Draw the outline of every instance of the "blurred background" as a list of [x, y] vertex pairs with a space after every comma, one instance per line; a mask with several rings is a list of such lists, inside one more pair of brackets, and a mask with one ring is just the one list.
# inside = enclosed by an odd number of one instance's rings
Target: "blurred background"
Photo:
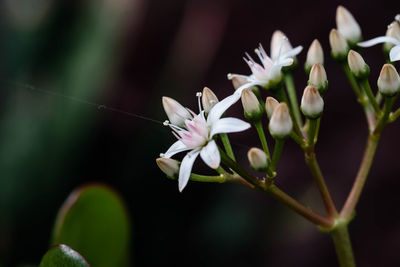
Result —
[[[172, 144], [174, 138], [160, 122], [166, 119], [161, 103], [161, 97], [167, 95], [197, 111], [195, 94], [205, 86], [210, 87], [220, 99], [232, 93], [232, 87], [226, 76], [227, 72], [250, 73], [242, 57], [247, 50], [250, 54], [260, 41], [268, 51], [273, 30], [280, 29], [288, 36], [293, 46], [304, 45], [304, 50], [298, 57], [300, 64], [295, 74], [299, 98], [307, 81], [303, 68], [306, 52], [313, 39], [318, 38], [323, 45], [329, 84], [317, 151], [321, 166], [338, 207], [342, 205], [350, 189], [360, 161], [367, 134], [367, 128], [364, 116], [339, 66], [331, 59], [328, 38], [329, 31], [335, 26], [336, 5], [343, 4], [351, 11], [361, 26], [365, 40], [385, 34], [386, 27], [400, 11], [397, 1], [305, 1], [121, 0], [82, 0], [78, 1], [34, 0], [1, 0], [0, 17], [0, 74], [0, 265], [37, 264], [47, 249], [57, 211], [72, 190], [85, 183], [99, 181], [109, 185], [121, 194], [127, 206], [132, 223], [131, 258], [134, 266], [337, 266], [333, 245], [329, 236], [318, 231], [313, 225], [264, 194], [236, 185], [191, 183], [179, 194], [176, 182], [167, 179], [155, 164], [155, 158]], [[398, 189], [400, 168], [398, 157], [400, 122], [387, 126], [378, 150], [376, 158], [350, 230], [357, 262], [361, 266], [399, 266], [400, 222]], [[289, 141], [278, 167], [277, 184], [286, 192], [315, 209], [323, 212], [319, 195], [305, 166], [302, 152]], [[373, 86], [385, 61], [380, 45], [363, 50], [363, 55], [371, 70], [370, 81]], [[254, 131], [232, 135], [233, 147], [245, 166], [248, 147], [259, 145]], [[209, 173], [199, 159], [194, 167], [197, 173]], [[242, 117], [241, 105], [237, 104], [229, 112]], [[128, 113], [144, 116], [149, 119], [138, 118]]]

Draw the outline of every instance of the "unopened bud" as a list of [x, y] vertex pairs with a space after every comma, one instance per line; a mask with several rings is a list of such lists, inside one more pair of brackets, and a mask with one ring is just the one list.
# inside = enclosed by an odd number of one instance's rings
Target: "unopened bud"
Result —
[[349, 44], [351, 46], [355, 46], [356, 43], [362, 40], [361, 28], [353, 16], [346, 8], [342, 6], [338, 6], [336, 14], [336, 22], [339, 33], [344, 37]]
[[320, 43], [317, 39], [315, 39], [310, 46], [308, 51], [307, 53], [307, 57], [305, 65], [305, 69], [307, 73], [309, 73], [311, 69], [312, 66], [317, 63], [324, 64], [324, 55], [322, 47]]
[[[388, 26], [386, 33], [386, 36], [389, 37], [395, 38], [396, 39], [400, 39], [400, 22], [394, 21]], [[388, 55], [391, 49], [394, 45], [395, 44], [386, 42], [383, 46], [384, 52]]]
[[293, 123], [287, 106], [286, 103], [280, 103], [275, 109], [272, 115], [269, 125], [269, 130], [271, 135], [275, 138], [284, 138], [288, 136], [291, 132], [293, 127]]
[[361, 55], [357, 52], [353, 50], [349, 50], [351, 51], [348, 54], [348, 64], [349, 66], [351, 71], [356, 78], [360, 79], [364, 79], [368, 77], [370, 72], [369, 66], [367, 65]]
[[241, 76], [233, 75], [229, 73], [227, 77], [228, 77], [228, 79], [232, 81], [232, 84], [235, 90], [236, 90], [243, 85], [249, 82], [247, 80], [246, 78]]
[[393, 65], [389, 64], [385, 64], [382, 68], [380, 75], [377, 82], [379, 90], [382, 95], [389, 96], [393, 96], [399, 92], [400, 90], [400, 78], [398, 73]]
[[318, 90], [322, 96], [326, 91], [328, 87], [328, 83], [327, 76], [325, 69], [322, 64], [318, 63], [317, 63], [312, 66], [312, 67], [310, 72], [308, 84], [313, 86], [318, 89]]
[[292, 45], [290, 44], [289, 40], [283, 32], [279, 30], [276, 30], [273, 34], [271, 40], [271, 57], [274, 61], [275, 60], [281, 55], [293, 49]]
[[266, 100], [265, 107], [268, 118], [271, 119], [273, 113], [275, 109], [279, 104], [279, 103], [275, 98], [271, 97], [267, 97]]
[[304, 91], [301, 102], [301, 108], [302, 112], [307, 118], [314, 119], [318, 118], [322, 113], [323, 112], [324, 102], [318, 91], [315, 87], [311, 86], [307, 86]]
[[207, 114], [209, 113], [212, 107], [214, 107], [214, 105], [218, 103], [218, 99], [211, 89], [207, 88], [209, 87], [204, 87], [202, 94], [202, 105], [205, 112]]
[[336, 29], [332, 29], [329, 35], [329, 39], [331, 48], [331, 53], [333, 58], [338, 61], [345, 61], [349, 50], [348, 44], [344, 38]]
[[168, 178], [173, 179], [177, 179], [179, 174], [179, 162], [173, 159], [169, 158], [157, 158], [156, 161], [156, 163], [161, 170], [162, 171], [165, 173]]
[[241, 100], [243, 105], [245, 117], [251, 121], [257, 121], [261, 119], [263, 112], [263, 108], [255, 94], [249, 89], [246, 89], [242, 91]]
[[192, 116], [186, 108], [185, 108], [175, 100], [169, 97], [162, 97], [162, 103], [166, 114], [171, 124], [173, 124], [179, 126], [184, 126], [185, 124], [185, 120], [190, 118], [191, 120]]
[[254, 170], [262, 172], [267, 172], [268, 168], [268, 158], [264, 151], [258, 148], [251, 148], [248, 152], [248, 159], [250, 163], [250, 165]]

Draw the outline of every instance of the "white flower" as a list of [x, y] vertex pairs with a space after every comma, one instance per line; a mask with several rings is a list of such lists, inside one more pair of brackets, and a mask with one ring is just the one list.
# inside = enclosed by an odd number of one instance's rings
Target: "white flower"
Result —
[[250, 124], [239, 119], [233, 118], [221, 118], [224, 112], [239, 99], [234, 95], [229, 96], [212, 107], [206, 119], [201, 106], [200, 101], [201, 93], [198, 93], [200, 113], [198, 115], [192, 114], [192, 119], [185, 119], [185, 127], [181, 127], [171, 124], [167, 120], [164, 124], [170, 126], [178, 140], [169, 148], [165, 154], [161, 154], [162, 157], [169, 158], [180, 152], [190, 150], [183, 159], [180, 166], [178, 182], [179, 188], [181, 192], [187, 184], [189, 180], [193, 164], [199, 154], [204, 162], [211, 168], [216, 169], [220, 164], [220, 156], [217, 145], [213, 138], [216, 134], [225, 133], [229, 133], [243, 131], [250, 128]]
[[258, 85], [266, 87], [281, 80], [281, 71], [282, 67], [292, 65], [294, 61], [294, 57], [301, 52], [303, 46], [299, 46], [293, 49], [290, 44], [287, 38], [283, 35], [280, 45], [280, 49], [276, 52], [276, 40], [274, 43], [274, 54], [276, 54], [272, 60], [268, 55], [261, 44], [259, 46], [255, 51], [261, 63], [261, 65], [256, 62], [247, 52], [246, 54], [247, 58], [244, 58], [245, 62], [247, 63], [251, 70], [252, 74], [247, 76], [238, 74], [228, 74], [228, 79], [240, 78], [246, 82], [236, 90], [235, 94], [240, 97], [242, 90], [253, 86]]
[[[364, 47], [370, 47], [380, 43], [387, 43], [395, 45], [390, 49], [389, 57], [391, 62], [398, 61], [400, 60], [400, 35], [397, 31], [393, 31], [394, 34], [389, 34], [391, 35], [377, 37], [370, 40], [358, 43], [359, 46]], [[390, 28], [394, 28], [399, 26], [394, 24], [398, 23], [400, 23], [396, 21], [394, 22], [388, 26]]]

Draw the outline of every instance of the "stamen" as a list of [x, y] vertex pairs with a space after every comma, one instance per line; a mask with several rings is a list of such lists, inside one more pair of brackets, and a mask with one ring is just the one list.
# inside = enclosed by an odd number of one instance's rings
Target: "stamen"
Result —
[[229, 73], [227, 75], [228, 80], [231, 80], [232, 79], [232, 75], [233, 74]]
[[162, 159], [163, 157], [164, 159], [165, 155], [164, 153], [160, 153], [159, 155]]
[[198, 98], [199, 113], [203, 112], [202, 111], [201, 100], [202, 93], [201, 92], [197, 92], [196, 95]]
[[398, 14], [395, 16], [395, 20], [398, 21], [396, 22], [400, 24], [400, 14]]
[[164, 126], [169, 126], [170, 122], [167, 120], [166, 119], [163, 123]]
[[390, 29], [394, 27], [393, 23], [392, 23], [388, 25], [387, 28]]
[[178, 126], [172, 124], [168, 124], [169, 127], [173, 130], [186, 132], [188, 131]]

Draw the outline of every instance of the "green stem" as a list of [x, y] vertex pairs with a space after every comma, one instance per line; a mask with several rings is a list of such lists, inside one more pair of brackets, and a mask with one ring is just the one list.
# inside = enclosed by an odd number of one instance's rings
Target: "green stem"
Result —
[[322, 226], [322, 227], [331, 228], [333, 224], [332, 223], [328, 218], [313, 211], [309, 208], [301, 204], [291, 197], [282, 191], [276, 186], [274, 185], [270, 185], [267, 190], [263, 190], [268, 193], [273, 197], [293, 210], [315, 224]]
[[235, 161], [235, 158], [234, 153], [231, 146], [228, 135], [226, 133], [222, 133], [220, 134], [221, 140], [226, 151], [226, 152], [231, 159]]
[[308, 146], [310, 147], [314, 146], [315, 137], [317, 133], [318, 121], [318, 119], [309, 119], [308, 139]]
[[192, 181], [203, 182], [213, 183], [211, 182], [219, 183], [223, 183], [227, 180], [225, 175], [211, 176], [201, 175], [192, 173], [190, 176], [190, 180]]
[[341, 65], [344, 71], [346, 76], [349, 81], [352, 88], [357, 97], [358, 101], [364, 106], [363, 101], [363, 97], [359, 88], [357, 82], [350, 69], [347, 63], [342, 63]]
[[369, 135], [361, 164], [354, 183], [345, 203], [340, 214], [342, 218], [347, 219], [351, 217], [358, 202], [360, 197], [372, 164], [374, 158], [381, 134], [384, 128], [387, 123], [388, 119], [395, 97], [387, 97], [385, 102], [384, 109], [384, 113], [377, 125], [374, 131]]
[[398, 117], [400, 117], [400, 109], [399, 107], [396, 111], [390, 114], [388, 122], [392, 123], [393, 122], [396, 120], [397, 120]]
[[320, 128], [321, 117], [320, 116], [317, 120], [316, 132], [314, 138], [314, 145], [317, 143], [318, 139], [319, 132]]
[[342, 224], [337, 226], [330, 232], [332, 238], [334, 242], [335, 248], [339, 263], [341, 267], [356, 267], [352, 249], [350, 237], [348, 232], [348, 228], [347, 224]]
[[290, 136], [296, 143], [302, 147], [306, 144], [305, 143], [304, 140], [293, 131], [290, 134]]
[[267, 154], [268, 158], [271, 158], [267, 142], [263, 128], [263, 126], [261, 120], [254, 122], [255, 127], [259, 136], [259, 138], [261, 142], [264, 152]]
[[381, 111], [374, 95], [370, 86], [368, 79], [364, 79], [360, 81], [361, 86], [363, 90], [366, 94], [369, 100], [369, 102], [372, 106], [375, 112], [378, 116], [381, 114]]
[[272, 184], [268, 185], [263, 181], [258, 179], [247, 172], [246, 170], [231, 159], [223, 152], [225, 151], [220, 150], [221, 160], [226, 165], [237, 173], [250, 183], [254, 185], [258, 189], [269, 194], [296, 212], [317, 225], [330, 229], [333, 225], [332, 221], [324, 216], [318, 213], [313, 211], [309, 208], [303, 205], [279, 189], [279, 188]]
[[279, 139], [275, 139], [275, 144], [272, 159], [271, 163], [271, 167], [272, 171], [275, 171], [280, 158], [281, 154], [282, 153], [285, 141], [285, 139], [281, 139], [277, 138]]
[[327, 212], [329, 217], [331, 218], [335, 218], [338, 214], [336, 207], [333, 201], [323, 176], [316, 158], [315, 151], [314, 153], [313, 148], [310, 149], [305, 152], [305, 158], [307, 166], [308, 166], [320, 192], [322, 198]]
[[299, 127], [302, 127], [303, 124], [301, 116], [297, 98], [295, 87], [292, 74], [290, 73], [286, 73], [284, 76], [285, 83], [289, 98], [290, 102], [293, 112], [294, 117]]

